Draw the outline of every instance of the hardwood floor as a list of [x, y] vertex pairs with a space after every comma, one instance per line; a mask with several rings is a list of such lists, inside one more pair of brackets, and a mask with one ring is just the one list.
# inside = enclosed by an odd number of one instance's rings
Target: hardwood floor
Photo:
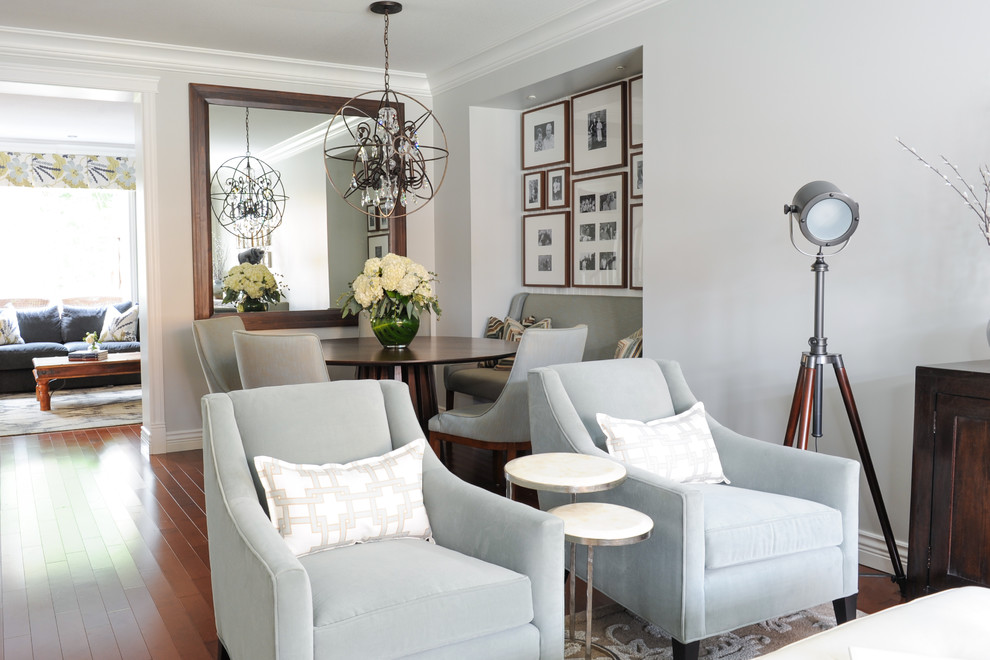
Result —
[[[201, 450], [146, 457], [141, 454], [138, 425], [46, 434], [0, 437], [0, 625], [3, 641], [0, 660], [64, 658], [69, 659], [213, 658], [217, 647], [211, 595]], [[490, 453], [457, 446], [454, 455], [454, 471], [462, 477], [491, 488]], [[861, 578], [860, 609], [869, 613], [900, 602], [896, 585], [882, 578]]]

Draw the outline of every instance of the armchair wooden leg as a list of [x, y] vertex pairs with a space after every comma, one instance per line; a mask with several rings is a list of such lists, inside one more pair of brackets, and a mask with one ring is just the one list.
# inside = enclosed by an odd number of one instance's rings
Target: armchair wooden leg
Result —
[[218, 640], [217, 660], [232, 660], [222, 642]]
[[840, 625], [856, 618], [857, 604], [857, 592], [847, 597], [837, 599], [833, 601], [833, 606], [837, 624]]
[[698, 660], [700, 651], [700, 640], [688, 643], [683, 643], [675, 639], [672, 639], [673, 660]]
[[454, 399], [455, 393], [451, 390], [446, 390], [445, 406], [445, 410], [452, 410], [454, 407]]

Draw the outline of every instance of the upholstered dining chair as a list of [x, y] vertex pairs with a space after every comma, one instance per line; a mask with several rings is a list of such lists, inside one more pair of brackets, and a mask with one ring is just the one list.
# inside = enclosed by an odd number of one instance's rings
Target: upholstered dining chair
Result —
[[[652, 537], [637, 545], [610, 548], [608, 560], [594, 566], [594, 586], [631, 611], [666, 630], [673, 638], [674, 658], [698, 658], [700, 639], [832, 601], [839, 624], [855, 617], [858, 582], [858, 526], [859, 462], [744, 437], [702, 414], [677, 362], [641, 358], [596, 361], [539, 368], [529, 372], [530, 421], [533, 452], [573, 452], [611, 458], [597, 414], [632, 421], [621, 434], [627, 439], [636, 435], [636, 422], [653, 422], [677, 416], [671, 442], [682, 442], [690, 418], [693, 430], [709, 428], [721, 470], [731, 483], [682, 483], [643, 468], [641, 462], [627, 453], [627, 480], [611, 491], [586, 495], [584, 499], [628, 506], [654, 518]], [[546, 509], [566, 502], [565, 496], [539, 492], [540, 507]], [[648, 451], [650, 439], [644, 437], [637, 450]], [[578, 574], [583, 575], [584, 558], [578, 559]]]
[[[429, 441], [439, 457], [444, 443], [453, 443], [494, 451], [493, 479], [496, 486], [503, 484], [505, 463], [530, 448], [530, 427], [528, 414], [527, 373], [532, 368], [553, 364], [581, 361], [588, 330], [586, 324], [567, 328], [547, 329], [530, 328], [523, 332], [506, 385], [493, 403], [485, 403], [444, 411], [429, 420]], [[444, 454], [450, 461], [449, 451]]]
[[[469, 658], [562, 659], [564, 608], [561, 593], [564, 547], [563, 522], [554, 516], [465, 483], [450, 473], [427, 447], [405, 384], [397, 381], [351, 380], [242, 390], [205, 396], [202, 403], [204, 479], [214, 610], [221, 658], [303, 660], [370, 658]], [[254, 458], [264, 455], [305, 468], [305, 508], [324, 505], [326, 496], [358, 515], [343, 523], [336, 517], [292, 516], [284, 539], [269, 516], [270, 507], [292, 505], [288, 489], [266, 494]], [[381, 519], [382, 531], [401, 532], [415, 509], [425, 508], [432, 543], [422, 538], [389, 538], [327, 548], [293, 550], [288, 537], [315, 528], [317, 540], [372, 522], [370, 497], [376, 510], [411, 512]], [[407, 447], [422, 457], [421, 485], [408, 478], [400, 485], [398, 459], [383, 456]], [[363, 461], [351, 479], [337, 478], [323, 489], [309, 489], [326, 463], [345, 464]], [[266, 480], [275, 477], [261, 468]]]
[[192, 322], [193, 337], [198, 356], [210, 393], [225, 392], [243, 389], [237, 366], [233, 340], [233, 331], [245, 329], [242, 319], [236, 315], [231, 314], [212, 317], [208, 319], [196, 320]]
[[318, 336], [311, 333], [283, 334], [265, 334], [237, 330], [232, 333], [237, 365], [243, 387], [247, 389], [269, 386], [307, 383], [326, 382], [330, 380]]

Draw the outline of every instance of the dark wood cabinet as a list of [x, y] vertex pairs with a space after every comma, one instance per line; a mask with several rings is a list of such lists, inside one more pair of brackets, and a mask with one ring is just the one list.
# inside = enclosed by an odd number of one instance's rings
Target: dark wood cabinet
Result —
[[952, 587], [967, 585], [990, 586], [990, 361], [969, 362], [916, 367], [915, 412], [908, 566], [908, 594], [912, 597]]

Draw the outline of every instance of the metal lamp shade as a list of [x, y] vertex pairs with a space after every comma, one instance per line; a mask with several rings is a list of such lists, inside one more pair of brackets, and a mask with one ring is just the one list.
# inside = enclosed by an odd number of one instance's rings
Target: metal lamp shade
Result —
[[796, 193], [787, 211], [795, 216], [801, 232], [807, 240], [816, 245], [825, 247], [838, 245], [847, 242], [858, 226], [859, 218], [859, 204], [843, 193], [833, 184], [826, 181], [815, 181], [802, 186]]

